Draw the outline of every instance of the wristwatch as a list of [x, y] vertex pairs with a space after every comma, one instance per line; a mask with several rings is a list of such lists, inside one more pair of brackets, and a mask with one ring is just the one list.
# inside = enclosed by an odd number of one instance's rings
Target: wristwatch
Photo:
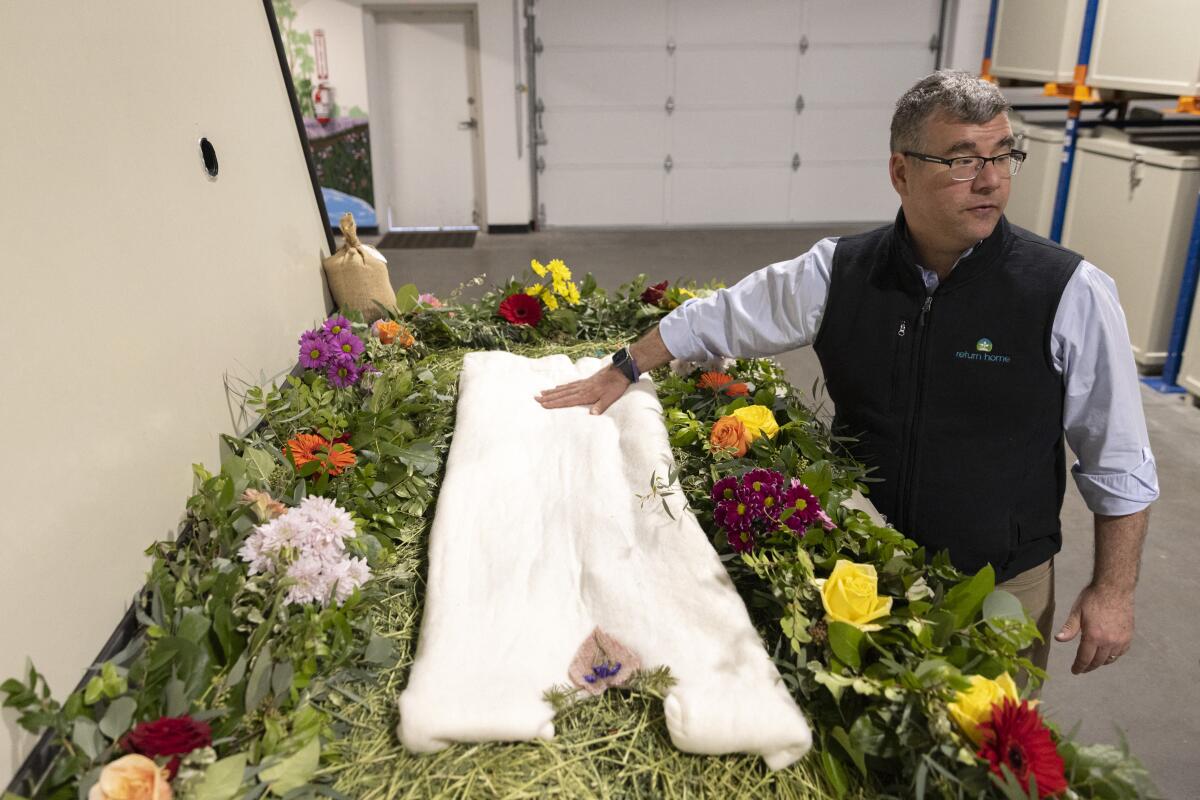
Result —
[[632, 354], [628, 347], [623, 347], [614, 353], [612, 360], [612, 365], [619, 371], [632, 383], [636, 383], [640, 377], [640, 373]]

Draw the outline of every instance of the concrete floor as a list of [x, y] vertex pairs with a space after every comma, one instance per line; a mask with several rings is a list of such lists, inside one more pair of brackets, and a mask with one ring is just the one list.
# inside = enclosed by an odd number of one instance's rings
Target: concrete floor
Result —
[[[1117, 743], [1122, 729], [1134, 753], [1144, 761], [1164, 798], [1200, 798], [1200, 580], [1200, 549], [1193, 538], [1200, 518], [1200, 413], [1187, 396], [1162, 396], [1143, 387], [1143, 398], [1152, 445], [1158, 464], [1162, 497], [1154, 506], [1137, 599], [1137, 634], [1131, 651], [1115, 665], [1081, 676], [1070, 674], [1076, 643], [1054, 644], [1049, 667], [1050, 677], [1043, 693], [1043, 709], [1067, 732], [1078, 722], [1081, 741]], [[874, 226], [798, 229], [670, 231], [552, 231], [521, 235], [481, 236], [473, 249], [387, 250], [393, 284], [415, 283], [420, 289], [442, 295], [474, 276], [486, 272], [488, 285], [525, 272], [531, 259], [562, 258], [578, 275], [591, 271], [603, 287], [613, 288], [643, 271], [655, 281], [685, 277], [701, 282], [717, 278], [730, 284], [763, 265], [792, 258], [823, 236], [846, 234]], [[1091, 577], [1092, 518], [1071, 482], [1063, 511], [1064, 548], [1057, 558], [1058, 588], [1056, 626], [1062, 626], [1077, 593]], [[804, 349], [780, 357], [795, 385], [807, 390], [821, 373], [814, 354]]]

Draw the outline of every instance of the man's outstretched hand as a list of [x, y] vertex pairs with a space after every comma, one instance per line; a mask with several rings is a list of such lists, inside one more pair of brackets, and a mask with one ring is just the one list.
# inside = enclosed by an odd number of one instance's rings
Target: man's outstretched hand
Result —
[[591, 414], [601, 414], [619, 398], [630, 385], [630, 381], [619, 371], [610, 365], [606, 365], [589, 377], [565, 384], [542, 392], [535, 398], [543, 407], [550, 409], [574, 406], [589, 405]]

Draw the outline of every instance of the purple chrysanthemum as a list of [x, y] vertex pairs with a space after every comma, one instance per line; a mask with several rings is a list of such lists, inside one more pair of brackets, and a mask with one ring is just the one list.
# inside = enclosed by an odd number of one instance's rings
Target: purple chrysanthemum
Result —
[[784, 478], [778, 471], [760, 468], [756, 468], [745, 474], [738, 489], [738, 497], [754, 509], [756, 518], [764, 516], [773, 521], [777, 521], [780, 513], [780, 487]]
[[809, 489], [800, 481], [793, 479], [790, 487], [785, 490], [782, 497], [782, 510], [792, 512], [784, 522], [793, 532], [802, 533], [811, 524], [820, 518], [822, 510], [817, 499]]
[[355, 359], [364, 351], [365, 347], [361, 339], [350, 331], [346, 330], [332, 337], [331, 341], [336, 353]]
[[727, 476], [717, 481], [713, 486], [711, 492], [711, 496], [714, 503], [719, 503], [724, 501], [736, 499], [739, 485], [738, 479], [733, 476]]
[[716, 521], [730, 531], [735, 532], [748, 531], [755, 518], [754, 510], [746, 503], [738, 499], [719, 502], [715, 513]]
[[353, 358], [345, 355], [335, 355], [326, 366], [326, 375], [330, 383], [335, 387], [342, 388], [355, 384], [359, 380], [360, 371]]
[[349, 332], [351, 329], [351, 323], [342, 315], [337, 316], [327, 319], [322, 328], [332, 336], [338, 335], [344, 332]]
[[730, 546], [735, 552], [742, 553], [749, 552], [754, 549], [756, 542], [755, 536], [752, 530], [738, 531], [730, 530], [727, 535], [727, 539]]
[[325, 366], [333, 353], [333, 348], [326, 335], [321, 330], [305, 331], [300, 338], [299, 362], [302, 366], [309, 369], [317, 369]]

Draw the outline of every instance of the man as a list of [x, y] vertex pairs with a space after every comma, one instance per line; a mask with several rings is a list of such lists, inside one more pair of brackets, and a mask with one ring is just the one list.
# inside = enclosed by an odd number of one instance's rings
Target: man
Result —
[[890, 178], [902, 205], [895, 224], [862, 235], [823, 240], [799, 258], [765, 267], [727, 290], [684, 304], [597, 374], [539, 395], [545, 408], [587, 404], [600, 414], [641, 374], [677, 358], [760, 357], [811, 344], [819, 357], [836, 410], [834, 428], [857, 437], [854, 453], [884, 480], [872, 490], [875, 504], [899, 529], [932, 551], [948, 549], [955, 565], [971, 573], [991, 562], [1001, 586], [1019, 597], [1046, 639], [1029, 656], [1045, 669], [1054, 612], [1053, 555], [1062, 547], [1059, 515], [1066, 486], [1063, 433], [1078, 459], [1071, 472], [1095, 519], [1094, 579], [1081, 592], [1056, 640], [1066, 642], [1083, 632], [1071, 671], [1085, 673], [1116, 661], [1130, 646], [1134, 628], [1134, 593], [1150, 504], [1159, 494], [1125, 322], [1111, 279], [1080, 256], [1008, 223], [1002, 214], [1024, 154], [1014, 150], [1007, 103], [996, 87], [963, 72], [940, 71], [916, 83], [898, 102], [891, 124]]

